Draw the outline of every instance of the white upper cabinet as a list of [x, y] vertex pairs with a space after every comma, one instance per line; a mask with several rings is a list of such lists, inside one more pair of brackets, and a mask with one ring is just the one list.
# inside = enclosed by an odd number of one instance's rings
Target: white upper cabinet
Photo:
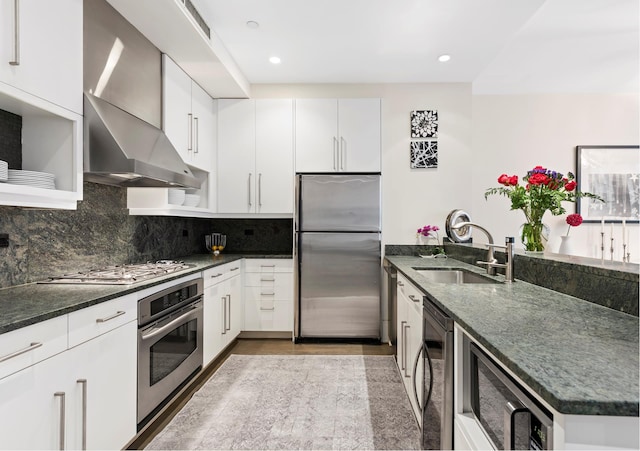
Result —
[[165, 54], [163, 58], [163, 128], [170, 141], [176, 148], [185, 163], [191, 166], [209, 172], [213, 170], [212, 163], [215, 150], [215, 101], [201, 88]]
[[[76, 209], [78, 200], [82, 200], [83, 167], [82, 163], [83, 129], [83, 0], [64, 0], [53, 2], [46, 0], [0, 0], [0, 109], [21, 117], [21, 167], [10, 168], [54, 174], [54, 188], [39, 186], [36, 182], [28, 185], [13, 183], [10, 179], [0, 184], [0, 205], [41, 208]], [[0, 154], [0, 160], [8, 160], [7, 156]]]
[[218, 100], [218, 212], [237, 214], [282, 214], [289, 215], [293, 213], [293, 101], [289, 99], [262, 99], [258, 100]]
[[381, 126], [380, 99], [366, 99], [297, 99], [295, 103], [295, 140], [296, 172], [381, 172]]
[[80, 114], [83, 112], [83, 0], [0, 0], [0, 81], [52, 103]]

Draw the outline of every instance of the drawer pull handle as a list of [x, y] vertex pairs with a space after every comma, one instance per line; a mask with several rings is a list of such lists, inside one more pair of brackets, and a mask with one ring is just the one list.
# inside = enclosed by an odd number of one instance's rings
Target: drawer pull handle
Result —
[[217, 274], [209, 276], [212, 278], [216, 278], [223, 275], [221, 274], [223, 273], [219, 273]]
[[123, 311], [117, 311], [116, 313], [108, 317], [96, 319], [96, 323], [103, 323], [109, 321], [125, 314], [127, 312]]
[[55, 392], [54, 397], [60, 398], [60, 408], [59, 431], [59, 449], [64, 451], [65, 447], [65, 399], [66, 395], [65, 392]]
[[274, 268], [277, 266], [274, 264], [270, 265], [260, 265], [261, 268]]
[[0, 357], [0, 362], [3, 362], [15, 357], [33, 350], [37, 348], [42, 346], [43, 343], [39, 342], [32, 342], [29, 346], [23, 349], [19, 350], [7, 355]]
[[230, 271], [235, 271], [239, 269], [239, 267], [233, 267], [235, 268], [231, 268]]
[[397, 281], [397, 285], [401, 287], [405, 286], [404, 285], [404, 283], [400, 281]]
[[420, 300], [413, 295], [409, 295], [408, 298], [414, 302], [420, 302]]
[[260, 310], [263, 311], [274, 311], [275, 309], [275, 307], [270, 308], [266, 308], [260, 307]]
[[275, 292], [261, 292], [261, 295], [266, 296], [275, 296]]
[[260, 281], [268, 281], [272, 282], [276, 280], [275, 279], [274, 277], [269, 277], [271, 278], [261, 278]]

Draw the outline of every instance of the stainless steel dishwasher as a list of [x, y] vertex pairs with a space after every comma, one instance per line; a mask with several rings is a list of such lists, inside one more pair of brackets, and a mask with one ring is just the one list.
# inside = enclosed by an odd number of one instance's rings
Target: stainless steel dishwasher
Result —
[[[423, 298], [423, 345], [419, 350], [414, 361], [413, 372], [414, 380], [419, 363], [423, 365], [424, 382], [422, 386], [424, 403], [420, 408], [422, 412], [422, 449], [453, 450], [453, 320], [438, 308], [427, 294]], [[418, 400], [417, 390], [421, 388], [414, 384], [414, 397]]]

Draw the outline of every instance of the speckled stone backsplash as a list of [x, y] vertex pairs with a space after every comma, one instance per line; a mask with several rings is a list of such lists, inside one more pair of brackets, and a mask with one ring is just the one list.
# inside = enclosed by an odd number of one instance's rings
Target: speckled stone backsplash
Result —
[[[639, 316], [639, 282], [638, 265], [630, 264], [620, 266], [603, 267], [593, 263], [593, 259], [582, 259], [577, 257], [547, 256], [541, 258], [518, 254], [514, 255], [514, 278], [579, 298], [635, 316]], [[486, 259], [486, 250], [464, 244], [444, 243], [446, 254], [451, 258], [478, 266], [477, 261]], [[385, 255], [420, 255], [429, 253], [430, 246], [392, 245], [385, 245]], [[496, 257], [500, 262], [504, 261], [504, 254], [496, 250]], [[504, 274], [504, 270], [498, 268], [498, 273]]]
[[[114, 264], [137, 263], [162, 259], [177, 259], [184, 256], [206, 252], [204, 245], [204, 235], [213, 231], [227, 233], [230, 237], [227, 248], [229, 252], [239, 253], [259, 250], [272, 253], [291, 253], [292, 236], [291, 232], [292, 220], [238, 220], [218, 222], [210, 219], [146, 216], [129, 216], [126, 206], [126, 189], [93, 183], [84, 183], [84, 200], [78, 203], [78, 210], [40, 210], [11, 207], [0, 207], [0, 232], [9, 234], [9, 247], [0, 249], [0, 287], [13, 286], [40, 280], [53, 276]], [[254, 230], [254, 236], [245, 236], [246, 230]]]

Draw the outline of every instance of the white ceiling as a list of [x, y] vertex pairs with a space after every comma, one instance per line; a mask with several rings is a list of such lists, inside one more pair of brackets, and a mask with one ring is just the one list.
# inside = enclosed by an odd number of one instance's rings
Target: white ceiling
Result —
[[[584, 92], [638, 92], [640, 59], [639, 0], [231, 0], [194, 0], [197, 8], [220, 39], [250, 83], [383, 83], [472, 82], [475, 93]], [[444, 53], [452, 55], [448, 63], [438, 63], [437, 57]], [[282, 64], [272, 65], [267, 59], [275, 55], [281, 58]], [[256, 30], [246, 26], [246, 21], [257, 21], [260, 25]]]

